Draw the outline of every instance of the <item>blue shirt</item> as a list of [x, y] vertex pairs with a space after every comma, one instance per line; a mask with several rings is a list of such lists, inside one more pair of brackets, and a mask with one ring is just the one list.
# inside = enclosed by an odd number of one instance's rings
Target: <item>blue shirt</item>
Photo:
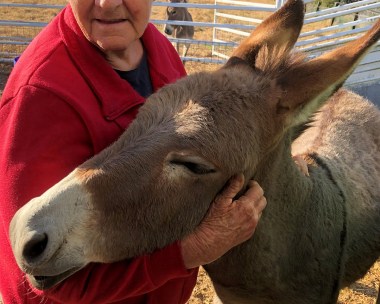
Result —
[[139, 94], [145, 98], [152, 94], [153, 91], [152, 84], [150, 77], [147, 58], [145, 50], [144, 51], [143, 57], [139, 66], [135, 70], [125, 71], [115, 70], [119, 75], [119, 76], [127, 81]]

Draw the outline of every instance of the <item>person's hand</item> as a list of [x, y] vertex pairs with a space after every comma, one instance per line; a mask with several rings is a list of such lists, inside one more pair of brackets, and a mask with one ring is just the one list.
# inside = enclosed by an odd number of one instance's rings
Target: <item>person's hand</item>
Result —
[[237, 200], [233, 200], [244, 184], [244, 176], [241, 174], [230, 179], [224, 190], [220, 193], [212, 204], [205, 218], [192, 234], [184, 238], [181, 242], [182, 253], [185, 267], [189, 269], [210, 263], [219, 258], [233, 247], [251, 238], [254, 232], [266, 203], [266, 199], [262, 189], [256, 181], [249, 181], [247, 191]]

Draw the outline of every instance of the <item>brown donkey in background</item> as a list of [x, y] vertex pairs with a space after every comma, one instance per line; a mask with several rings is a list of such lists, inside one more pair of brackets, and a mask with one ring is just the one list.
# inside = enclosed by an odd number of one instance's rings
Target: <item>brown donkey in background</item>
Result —
[[[184, 25], [180, 25], [166, 24], [164, 28], [164, 32], [168, 35], [172, 35], [175, 39], [193, 39], [194, 33], [194, 26]], [[169, 21], [193, 21], [192, 17], [187, 8], [185, 7], [172, 7], [168, 6], [166, 12], [168, 22]], [[179, 45], [181, 44], [176, 41], [175, 46], [177, 51], [182, 57], [186, 57], [188, 51], [191, 43], [183, 43], [183, 51], [181, 55]], [[187, 0], [171, 0], [168, 2], [175, 3], [187, 3]]]
[[[222, 303], [289, 304], [327, 304], [336, 303], [340, 288], [347, 286], [363, 276], [380, 256], [380, 111], [370, 102], [347, 90], [339, 89], [361, 59], [380, 37], [380, 20], [362, 37], [322, 56], [308, 60], [301, 54], [292, 51], [303, 24], [304, 6], [301, 0], [289, 0], [282, 8], [267, 19], [239, 46], [227, 64], [218, 71], [193, 74], [154, 93], [141, 108], [136, 119], [117, 142], [79, 167], [59, 183], [21, 208], [13, 218], [10, 229], [11, 242], [18, 264], [37, 288], [49, 288], [91, 262], [111, 262], [141, 255], [174, 242], [194, 230], [207, 212], [210, 203], [231, 176], [242, 172], [247, 180], [254, 178], [264, 187], [268, 203], [254, 235], [250, 240], [234, 248], [215, 262], [205, 266], [213, 282], [216, 292]], [[309, 178], [301, 173], [291, 157], [292, 148], [294, 153], [303, 153], [309, 167]]]

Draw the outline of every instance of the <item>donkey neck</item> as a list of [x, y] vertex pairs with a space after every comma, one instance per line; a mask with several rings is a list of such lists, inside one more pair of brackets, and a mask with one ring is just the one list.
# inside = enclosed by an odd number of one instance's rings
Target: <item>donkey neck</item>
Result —
[[[310, 286], [324, 273], [333, 273], [326, 282], [324, 287], [327, 298], [336, 298], [343, 269], [340, 263], [343, 259], [346, 231], [346, 221], [345, 216], [334, 216], [345, 213], [344, 198], [342, 192], [331, 177], [331, 172], [326, 166], [318, 164], [310, 169], [310, 177], [303, 175], [295, 164], [291, 156], [291, 142], [290, 137], [283, 141], [261, 158], [254, 177], [263, 187], [268, 203], [254, 235], [250, 240], [236, 247], [220, 259], [206, 267], [216, 286], [244, 286], [243, 290], [251, 289], [252, 293], [257, 295], [257, 302], [261, 304], [260, 297], [272, 297], [273, 293], [287, 285], [283, 282], [288, 282], [292, 286], [297, 286], [304, 283], [302, 278], [296, 275], [302, 270], [314, 275], [306, 285]], [[320, 257], [320, 266], [316, 273], [311, 261]], [[256, 286], [266, 286], [266, 289], [256, 289]], [[282, 272], [276, 272], [280, 267], [287, 270]], [[322, 299], [320, 303], [328, 303]], [[321, 235], [320, 230], [326, 231]], [[281, 298], [281, 291], [277, 296]], [[247, 298], [243, 292], [242, 297]], [[298, 246], [301, 241], [302, 246]]]
[[313, 184], [311, 178], [304, 175], [297, 166], [291, 156], [291, 141], [290, 136], [285, 138], [272, 149], [263, 156], [256, 170], [255, 178], [262, 186], [269, 202], [272, 200], [283, 201], [287, 198], [291, 198], [292, 204], [296, 205], [301, 204], [310, 196], [313, 190]]

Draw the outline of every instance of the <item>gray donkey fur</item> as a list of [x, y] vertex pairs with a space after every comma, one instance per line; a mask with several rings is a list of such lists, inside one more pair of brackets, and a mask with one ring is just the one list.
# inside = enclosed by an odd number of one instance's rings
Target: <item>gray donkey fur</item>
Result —
[[[91, 262], [111, 262], [143, 254], [165, 246], [183, 237], [195, 229], [207, 212], [210, 203], [231, 176], [242, 172], [247, 180], [254, 177], [264, 188], [268, 203], [253, 237], [205, 267], [212, 280], [220, 302], [227, 304], [319, 304], [336, 303], [340, 288], [347, 286], [363, 276], [380, 255], [380, 112], [373, 104], [353, 93], [339, 88], [363, 56], [380, 37], [380, 20], [365, 36], [320, 57], [308, 60], [292, 50], [302, 28], [304, 7], [302, 0], [289, 0], [282, 8], [267, 19], [237, 49], [227, 64], [216, 72], [194, 74], [158, 91], [142, 106], [136, 119], [116, 143], [82, 165], [44, 194], [30, 202], [18, 211], [11, 223], [10, 234], [16, 260], [37, 288], [49, 288], [68, 275], [64, 270], [81, 268]], [[295, 165], [291, 152], [302, 154], [307, 162], [310, 176], [304, 176]], [[39, 257], [27, 257], [31, 244], [39, 245]], [[60, 275], [44, 278], [44, 269]], [[45, 242], [46, 250], [41, 249], [38, 239]]]

